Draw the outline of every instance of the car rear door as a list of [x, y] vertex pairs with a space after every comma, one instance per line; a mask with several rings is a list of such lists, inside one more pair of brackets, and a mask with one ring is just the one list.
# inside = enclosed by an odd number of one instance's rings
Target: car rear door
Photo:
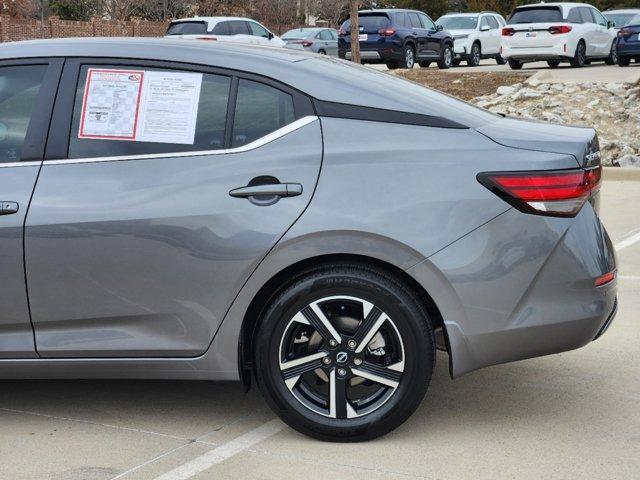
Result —
[[41, 165], [51, 113], [63, 63], [61, 59], [37, 59], [33, 60], [14, 60], [0, 61], [0, 269], [2, 277], [0, 292], [0, 358], [28, 358], [37, 356], [33, 339], [33, 332], [30, 320], [24, 268], [23, 233], [24, 222], [33, 190]]
[[600, 52], [600, 47], [599, 45], [597, 27], [594, 16], [592, 14], [592, 9], [588, 7], [579, 7], [580, 12], [582, 19], [582, 30], [581, 35], [584, 39], [586, 44], [586, 52], [587, 56], [597, 56]]
[[211, 68], [131, 60], [67, 59], [57, 99], [45, 157], [25, 226], [25, 255], [31, 310], [38, 352], [45, 357], [195, 357], [206, 351], [233, 298], [259, 263], [308, 205], [318, 177], [322, 153], [321, 131], [308, 97], [266, 78]]

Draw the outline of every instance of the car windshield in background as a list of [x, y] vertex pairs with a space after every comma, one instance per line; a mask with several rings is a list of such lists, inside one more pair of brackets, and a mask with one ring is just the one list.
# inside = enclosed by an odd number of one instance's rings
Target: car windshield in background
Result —
[[316, 33], [315, 31], [311, 30], [306, 30], [296, 29], [294, 30], [290, 30], [280, 37], [284, 40], [294, 40], [307, 38]]
[[462, 16], [451, 16], [447, 17], [443, 17], [438, 20], [435, 24], [442, 26], [444, 30], [471, 30], [477, 28], [478, 17]]
[[166, 35], [198, 35], [207, 34], [207, 26], [205, 22], [196, 21], [198, 22], [175, 22], [170, 24], [167, 30]]
[[558, 7], [533, 7], [531, 8], [521, 8], [514, 11], [507, 23], [512, 24], [540, 23], [561, 22], [563, 21], [562, 13]]
[[614, 23], [616, 27], [622, 27], [628, 25], [632, 22], [636, 22], [640, 16], [634, 13], [627, 13], [611, 14], [603, 13], [606, 18]]
[[[359, 23], [361, 31], [368, 32], [376, 32], [382, 28], [386, 28], [389, 24], [389, 19], [387, 15], [381, 14], [371, 14], [367, 15], [362, 13], [359, 17]], [[345, 30], [350, 30], [350, 21], [348, 20], [342, 25]]]

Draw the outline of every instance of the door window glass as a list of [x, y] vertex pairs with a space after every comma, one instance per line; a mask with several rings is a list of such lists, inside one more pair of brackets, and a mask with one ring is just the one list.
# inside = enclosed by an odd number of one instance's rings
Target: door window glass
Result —
[[499, 28], [499, 24], [495, 17], [491, 16], [486, 17], [488, 20], [489, 25], [491, 29], [497, 29]]
[[252, 142], [294, 121], [295, 118], [293, 100], [290, 95], [275, 88], [261, 83], [240, 79], [239, 81], [232, 139], [232, 147], [238, 147]]
[[601, 26], [607, 26], [607, 21], [601, 13], [594, 9], [590, 9], [595, 21], [595, 23]]
[[481, 18], [480, 28], [481, 27], [489, 27], [488, 17], [485, 16]]
[[322, 40], [326, 41], [333, 40], [333, 38], [330, 31], [328, 30], [324, 30], [320, 32], [320, 34], [319, 38]]
[[250, 31], [246, 21], [229, 21], [228, 23], [229, 25], [230, 35], [237, 35], [239, 34], [250, 35]]
[[43, 65], [34, 65], [30, 66], [18, 66], [0, 67], [0, 163], [15, 162], [20, 160], [22, 149], [32, 115], [47, 66]]
[[430, 30], [434, 30], [435, 32], [436, 28], [435, 23], [433, 22], [431, 18], [426, 15], [421, 13], [419, 16], [420, 19], [424, 28]]
[[419, 18], [417, 14], [412, 12], [411, 11], [408, 15], [411, 26], [411, 27], [416, 28], [423, 28]]
[[250, 28], [251, 32], [252, 35], [269, 39], [269, 33], [265, 28], [258, 24], [254, 22], [247, 22]]
[[[94, 138], [79, 138], [80, 127], [87, 74], [89, 66], [83, 66], [77, 88], [73, 114], [68, 156], [70, 158], [88, 158], [112, 156], [123, 156], [191, 151], [203, 151], [220, 149], [224, 147], [224, 136], [227, 108], [230, 86], [230, 78], [222, 75], [202, 74], [202, 80], [198, 105], [194, 140], [193, 144], [149, 142], [143, 141], [130, 141]], [[130, 67], [132, 69], [147, 72], [168, 72], [166, 70]], [[124, 67], [108, 67], [100, 66], [99, 69], [108, 68], [122, 69]], [[166, 108], [170, 108], [171, 99], [167, 98]]]
[[221, 35], [231, 35], [230, 31], [229, 24], [231, 22], [225, 21], [216, 24], [212, 31], [212, 34]]
[[591, 9], [585, 7], [581, 7], [579, 8], [582, 20], [582, 23], [595, 23], [594, 19], [591, 13]]

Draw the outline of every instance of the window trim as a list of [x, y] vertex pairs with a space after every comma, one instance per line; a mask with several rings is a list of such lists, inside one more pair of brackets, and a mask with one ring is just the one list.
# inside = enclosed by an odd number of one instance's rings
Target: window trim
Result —
[[43, 57], [39, 58], [0, 60], [0, 67], [13, 67], [42, 65], [46, 67], [41, 86], [36, 99], [24, 140], [19, 160], [15, 162], [8, 162], [0, 163], [0, 166], [11, 166], [32, 164], [33, 162], [40, 163], [44, 156], [46, 143], [55, 100], [64, 63], [64, 58], [54, 58]]
[[[87, 65], [107, 65], [115, 67], [158, 68], [168, 70], [177, 70], [226, 76], [231, 79], [227, 110], [227, 118], [225, 123], [224, 142], [223, 148], [214, 151], [230, 153], [231, 147], [231, 139], [239, 79], [244, 79], [264, 84], [272, 87], [291, 95], [294, 107], [294, 122], [308, 116], [316, 116], [311, 99], [305, 94], [275, 80], [251, 73], [217, 67], [213, 67], [197, 64], [151, 60], [142, 60], [126, 58], [86, 57], [73, 57], [66, 60], [60, 81], [60, 88], [55, 103], [51, 120], [51, 126], [44, 156], [45, 160], [62, 160], [69, 159], [69, 145], [71, 140], [74, 104], [82, 66]], [[177, 155], [183, 152], [144, 154], [154, 158], [185, 156], [192, 156], [198, 151], [184, 151], [185, 155]], [[126, 158], [140, 157], [138, 155], [131, 155]], [[200, 154], [209, 154], [208, 150]]]

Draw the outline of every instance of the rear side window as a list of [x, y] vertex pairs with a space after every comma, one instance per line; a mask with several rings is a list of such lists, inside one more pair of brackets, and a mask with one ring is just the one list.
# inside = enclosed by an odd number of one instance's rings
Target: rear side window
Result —
[[580, 24], [584, 22], [583, 21], [578, 8], [574, 8], [572, 9], [571, 9], [567, 17], [567, 22], [576, 24]]
[[207, 34], [207, 26], [206, 22], [198, 21], [191, 21], [187, 22], [175, 22], [170, 24], [167, 30], [166, 35], [198, 35]]
[[[129, 141], [120, 139], [99, 137], [91, 138], [81, 137], [82, 104], [86, 102], [85, 96], [86, 78], [90, 66], [83, 66], [81, 72], [76, 93], [68, 153], [68, 158], [88, 158], [112, 156], [123, 156], [191, 151], [204, 151], [224, 148], [225, 127], [231, 78], [224, 75], [202, 74], [199, 98], [195, 115], [195, 132], [192, 144], [148, 141]], [[168, 137], [174, 133], [162, 111], [169, 111], [182, 103], [173, 99], [171, 95], [180, 95], [180, 88], [175, 88], [171, 91], [167, 90], [165, 99], [158, 103], [145, 121], [154, 123], [153, 128], [157, 131], [166, 128]], [[114, 120], [115, 127], [127, 121], [127, 115], [117, 111], [111, 98], [105, 94], [105, 107], [104, 121]], [[172, 75], [180, 71], [148, 68], [139, 68], [131, 67], [132, 70], [148, 72], [166, 72]], [[126, 92], [117, 91], [115, 97], [118, 104], [126, 102]], [[94, 68], [121, 70], [126, 67], [108, 67], [102, 65]], [[100, 117], [92, 118], [93, 123], [102, 121]], [[159, 90], [158, 95], [165, 95], [165, 91]], [[185, 114], [185, 121], [193, 118]], [[97, 101], [102, 97], [96, 95]], [[180, 117], [177, 121], [184, 121]]]
[[231, 33], [230, 34], [229, 22], [225, 21], [216, 24], [212, 30], [212, 34], [219, 35], [230, 35]]
[[229, 30], [229, 34], [232, 35], [244, 34], [245, 35], [251, 35], [247, 22], [243, 21], [229, 21], [228, 24]]
[[486, 17], [482, 17], [480, 24], [480, 26], [481, 28], [487, 26], [485, 27], [489, 27], [489, 22], [488, 17], [484, 16]]
[[327, 41], [332, 40], [334, 39], [331, 32], [328, 30], [322, 30], [319, 35], [319, 39]]
[[489, 25], [491, 29], [497, 29], [499, 28], [499, 24], [497, 19], [495, 17], [491, 16], [487, 17]]
[[531, 7], [529, 8], [524, 8], [516, 9], [511, 16], [508, 22], [510, 24], [543, 23], [556, 22], [562, 22], [563, 20], [562, 14], [560, 9], [556, 7]]
[[46, 69], [46, 65], [35, 65], [31, 66], [20, 66], [0, 67], [0, 163], [15, 162], [20, 160], [24, 142], [36, 102], [37, 97], [41, 87]]
[[238, 147], [252, 142], [294, 121], [295, 117], [293, 99], [291, 95], [268, 85], [244, 79], [239, 80], [231, 147]]
[[408, 15], [411, 26], [411, 27], [416, 28], [423, 28], [423, 27], [417, 14], [412, 12], [411, 11]]

